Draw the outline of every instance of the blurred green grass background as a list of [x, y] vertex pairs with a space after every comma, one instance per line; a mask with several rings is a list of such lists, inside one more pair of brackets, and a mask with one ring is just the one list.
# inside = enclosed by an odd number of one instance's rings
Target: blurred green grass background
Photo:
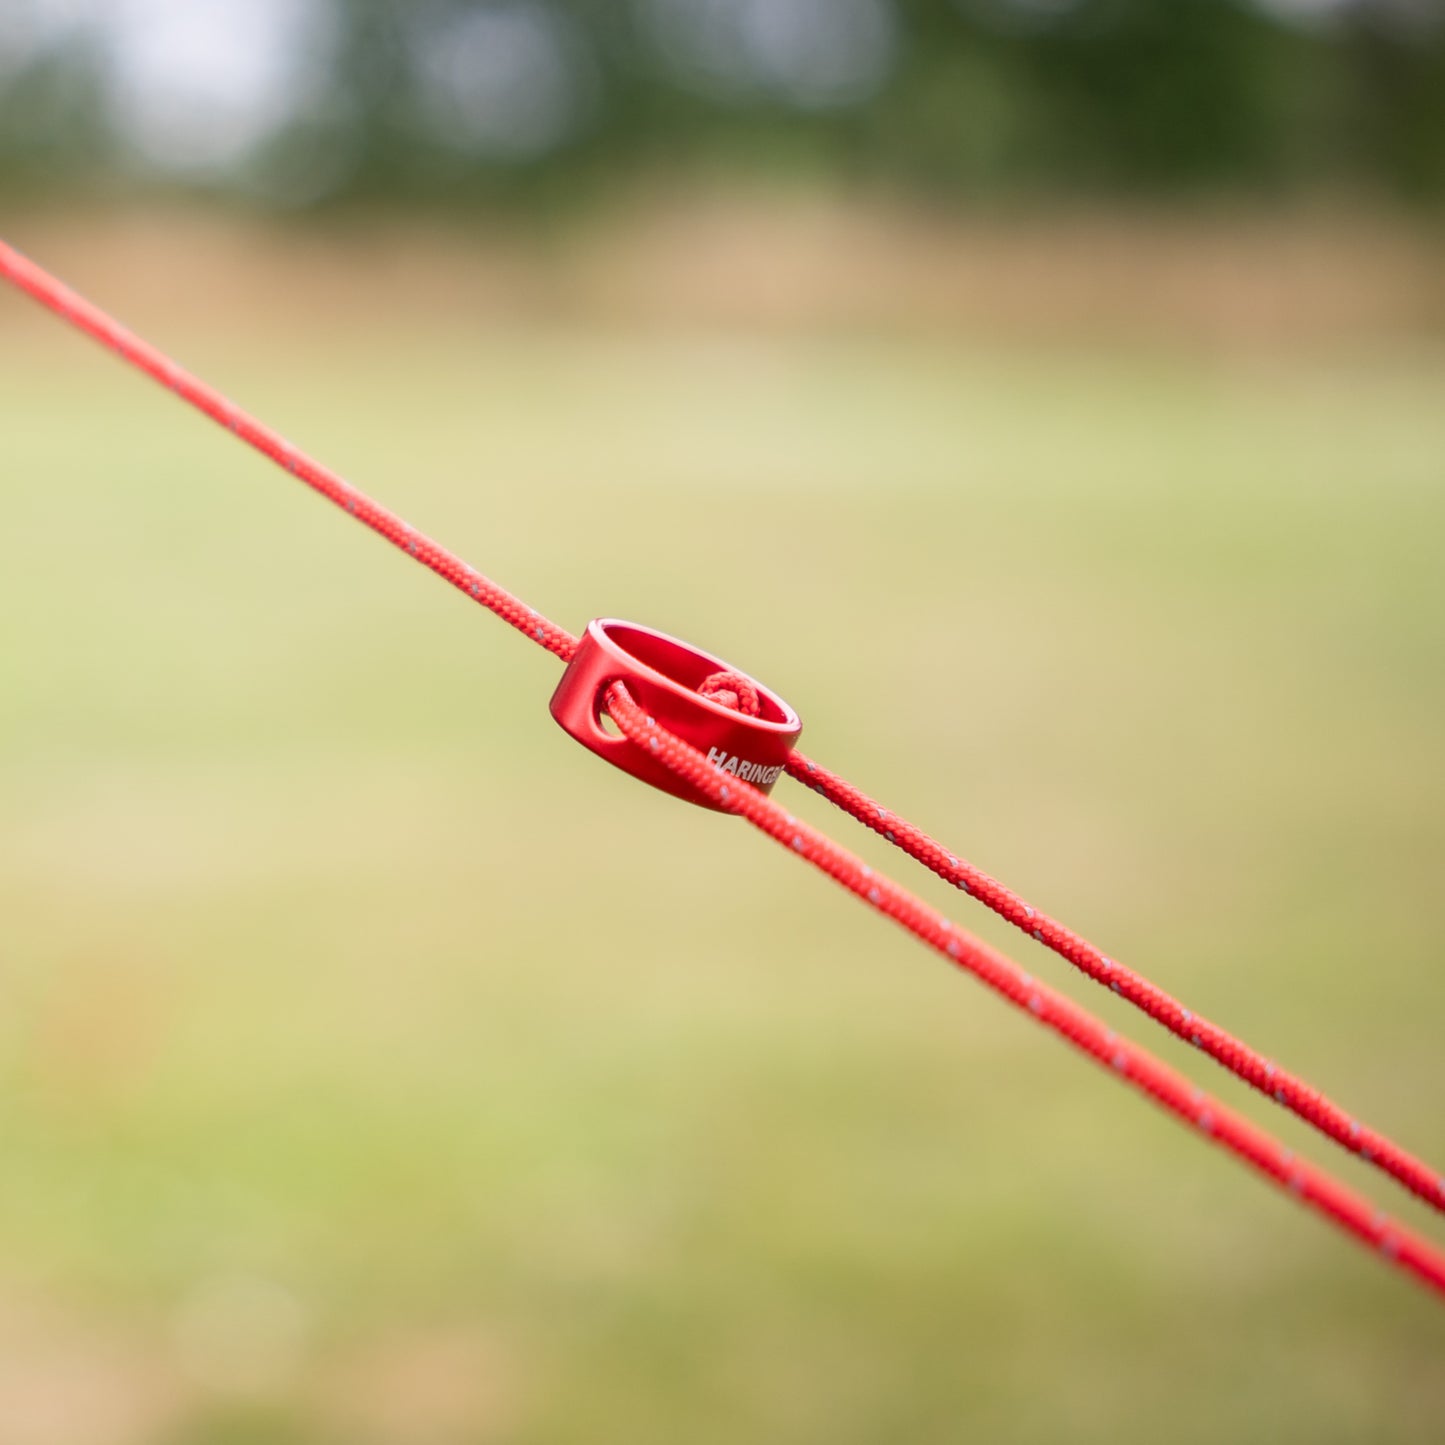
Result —
[[[271, 1442], [1438, 1440], [1445, 1425], [1445, 1317], [1435, 1303], [739, 825], [649, 793], [577, 749], [545, 715], [558, 665], [84, 341], [0, 297], [0, 1138], [0, 1440], [6, 1445]], [[158, 311], [72, 267], [68, 276], [289, 436], [567, 626], [621, 614], [690, 638], [766, 678], [801, 710], [808, 750], [1426, 1157], [1445, 1159], [1441, 873], [1444, 866], [1445, 352], [1430, 333], [1297, 348], [986, 337], [963, 329], [514, 319], [410, 310], [406, 269], [340, 322], [294, 291], [239, 311], [201, 255]], [[903, 871], [927, 896], [1418, 1225], [1424, 1213], [945, 888]], [[891, 869], [888, 852], [795, 790], [797, 806]]]

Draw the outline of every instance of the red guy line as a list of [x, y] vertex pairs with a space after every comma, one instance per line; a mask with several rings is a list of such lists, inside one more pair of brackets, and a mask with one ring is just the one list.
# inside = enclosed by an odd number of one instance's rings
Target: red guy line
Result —
[[[1399, 1267], [1445, 1296], [1445, 1255], [1157, 1060], [963, 930], [752, 787], [719, 773], [704, 756], [645, 716], [618, 683], [607, 694], [609, 710], [623, 731], [696, 788], [781, 842], [1080, 1049]], [[1445, 1182], [1390, 1141], [1364, 1128], [1324, 1098], [1097, 950], [910, 825], [890, 815], [844, 780], [799, 755], [788, 769], [792, 775], [1076, 964], [1235, 1072], [1439, 1207], [1445, 1207]], [[558, 657], [569, 662], [577, 647], [577, 639], [297, 448], [1, 240], [0, 275], [167, 388]]]
[[1030, 976], [1004, 955], [967, 932], [756, 789], [720, 773], [704, 755], [648, 718], [619, 682], [607, 692], [608, 711], [626, 735], [715, 802], [736, 813], [976, 978], [1190, 1126], [1371, 1248], [1377, 1255], [1418, 1278], [1445, 1298], [1445, 1255], [1427, 1240], [1395, 1222], [1365, 1199], [1305, 1160], [1140, 1047], [1124, 1039], [1070, 999]]
[[0, 239], [0, 274], [45, 306], [147, 374], [220, 425], [520, 631], [567, 662], [576, 650], [578, 640], [341, 478], [338, 474], [316, 461]]
[[1217, 1061], [1231, 1073], [1398, 1182], [1438, 1210], [1445, 1211], [1445, 1177], [1383, 1135], [1366, 1126], [1320, 1092], [1202, 1016], [1196, 1014], [1140, 974], [1134, 972], [1038, 909], [972, 864], [955, 856], [923, 831], [885, 808], [838, 775], [796, 752], [787, 763], [788, 773], [944, 879], [969, 895], [1164, 1026], [1169, 1031]]

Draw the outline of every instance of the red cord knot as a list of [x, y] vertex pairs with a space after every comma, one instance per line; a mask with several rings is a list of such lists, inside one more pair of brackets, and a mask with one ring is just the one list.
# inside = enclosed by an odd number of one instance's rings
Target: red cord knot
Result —
[[756, 685], [744, 675], [733, 671], [719, 671], [708, 676], [698, 687], [698, 694], [713, 702], [749, 717], [759, 717], [761, 710], [761, 702]]

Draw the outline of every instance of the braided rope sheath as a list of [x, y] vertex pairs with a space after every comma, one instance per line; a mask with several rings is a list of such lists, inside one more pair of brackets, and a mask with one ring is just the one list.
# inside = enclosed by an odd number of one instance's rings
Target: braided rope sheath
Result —
[[325, 466], [310, 457], [1, 240], [0, 274], [51, 310], [141, 370], [438, 575], [566, 662], [576, 651], [577, 639], [366, 495]]
[[1221, 1027], [1196, 1014], [1154, 984], [1103, 953], [1091, 943], [1037, 909], [977, 867], [955, 856], [923, 831], [889, 811], [841, 777], [796, 752], [787, 765], [789, 774], [947, 881], [967, 893], [1196, 1048], [1330, 1138], [1393, 1178], [1438, 1210], [1445, 1211], [1445, 1178], [1389, 1139], [1361, 1123], [1319, 1091], [1250, 1048]]
[[[1033, 980], [1006, 957], [966, 933], [750, 786], [715, 770], [701, 754], [645, 717], [618, 684], [608, 690], [609, 711], [631, 741], [650, 750], [692, 786], [777, 839], [1091, 1056], [1107, 1064], [1137, 1088], [1436, 1291], [1445, 1296], [1445, 1258], [1431, 1244], [1400, 1226], [1323, 1172], [1299, 1160], [1266, 1134], [1118, 1035], [1072, 1002]], [[0, 240], [0, 275], [153, 378], [565, 662], [576, 650], [578, 640], [273, 432]], [[1045, 939], [1067, 940], [1074, 953], [1091, 948], [908, 826], [878, 827], [884, 816], [864, 795], [807, 759], [799, 758], [793, 773], [890, 838], [906, 837], [919, 860], [938, 871], [940, 860], [957, 873], [960, 886], [987, 888], [981, 895], [1007, 917], [1020, 908]], [[757, 699], [750, 680], [731, 673], [714, 675], [703, 683], [710, 696], [746, 711]], [[1381, 1136], [1360, 1131], [1378, 1165], [1382, 1157], [1410, 1159]], [[1178, 1005], [1134, 974], [1137, 985], [1177, 1009]], [[1291, 1081], [1323, 1107], [1329, 1103], [1297, 1081]], [[1119, 967], [1099, 954], [1097, 966], [1107, 972]], [[1323, 1128], [1308, 1112], [1300, 1115]]]
[[1141, 1048], [1125, 1040], [1071, 1000], [1034, 979], [1004, 955], [967, 932], [756, 789], [720, 773], [705, 756], [646, 716], [619, 683], [607, 691], [608, 711], [626, 736], [716, 803], [741, 816], [944, 956], [1179, 1118], [1397, 1266], [1415, 1275], [1435, 1292], [1445, 1297], [1445, 1255], [1427, 1240], [1396, 1223], [1362, 1197], [1306, 1161]]

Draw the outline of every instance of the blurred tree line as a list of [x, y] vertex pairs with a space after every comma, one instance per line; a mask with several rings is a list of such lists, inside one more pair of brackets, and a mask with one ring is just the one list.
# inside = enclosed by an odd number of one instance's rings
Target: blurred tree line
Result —
[[1324, 187], [1362, 188], [1427, 206], [1445, 197], [1445, 0], [539, 0], [143, 0], [47, 5], [40, 0], [0, 0], [0, 187], [10, 196], [184, 185], [297, 208], [349, 201], [552, 204], [600, 195], [635, 178], [728, 170], [821, 176], [939, 200], [1048, 195], [1162, 195], [1221, 191], [1283, 195]]

